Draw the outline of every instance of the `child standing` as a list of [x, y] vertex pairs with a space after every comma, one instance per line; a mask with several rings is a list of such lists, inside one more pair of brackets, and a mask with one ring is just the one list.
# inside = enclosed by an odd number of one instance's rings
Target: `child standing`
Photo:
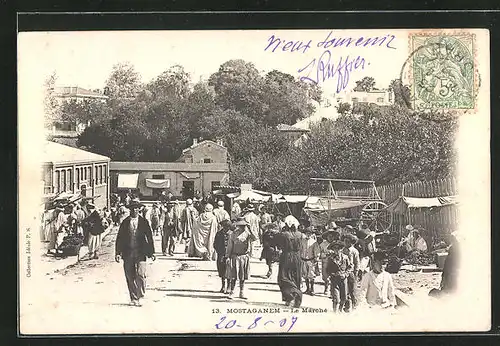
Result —
[[335, 240], [330, 244], [329, 249], [333, 250], [328, 259], [327, 266], [327, 272], [330, 278], [333, 306], [333, 312], [341, 312], [346, 305], [347, 299], [347, 278], [352, 270], [350, 262], [348, 257], [342, 250], [344, 246], [343, 242], [339, 240]]
[[384, 252], [377, 251], [373, 255], [371, 270], [363, 276], [361, 283], [361, 290], [366, 292], [366, 297], [367, 303], [371, 306], [379, 306], [383, 308], [392, 307], [396, 305], [394, 290], [394, 286], [391, 274], [385, 271], [385, 268], [387, 264], [387, 258]]
[[320, 255], [320, 247], [312, 230], [310, 227], [304, 228], [304, 234], [305, 236], [302, 240], [302, 251], [301, 255], [302, 263], [302, 272], [306, 285], [306, 289], [305, 294], [314, 295], [314, 283], [316, 275], [316, 265]]

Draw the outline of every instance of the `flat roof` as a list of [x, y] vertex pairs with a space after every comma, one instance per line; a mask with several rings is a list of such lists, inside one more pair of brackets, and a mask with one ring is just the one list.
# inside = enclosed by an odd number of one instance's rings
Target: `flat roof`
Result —
[[138, 172], [147, 171], [160, 171], [183, 172], [226, 172], [230, 169], [227, 163], [195, 163], [173, 162], [129, 162], [111, 161], [109, 167], [110, 171], [134, 171]]
[[110, 158], [102, 155], [96, 154], [91, 152], [65, 145], [49, 141], [45, 141], [44, 156], [43, 162], [48, 163], [58, 164], [65, 163], [78, 163], [83, 162], [87, 163], [99, 161], [110, 161]]

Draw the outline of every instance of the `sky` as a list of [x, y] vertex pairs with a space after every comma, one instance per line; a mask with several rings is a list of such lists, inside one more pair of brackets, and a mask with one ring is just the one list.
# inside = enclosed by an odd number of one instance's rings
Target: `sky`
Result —
[[[360, 67], [352, 71], [344, 89], [352, 89], [356, 81], [366, 76], [375, 77], [377, 88], [386, 88], [391, 80], [398, 77], [402, 66], [408, 56], [408, 38], [406, 30], [310, 30], [237, 30], [227, 31], [109, 31], [77, 32], [46, 32], [20, 33], [18, 37], [18, 51], [19, 73], [26, 72], [30, 77], [30, 83], [42, 83], [54, 70], [58, 77], [58, 86], [78, 86], [86, 88], [102, 88], [114, 65], [121, 62], [130, 62], [140, 74], [144, 82], [148, 82], [173, 65], [180, 64], [190, 73], [192, 82], [207, 78], [218, 69], [221, 64], [230, 59], [243, 59], [253, 63], [259, 71], [264, 72], [276, 69], [294, 76], [316, 75], [316, 69], [321, 56], [325, 49], [317, 46], [331, 33], [330, 38], [353, 38], [353, 43], [349, 48], [343, 47], [329, 48], [331, 52], [331, 61], [335, 67], [340, 59], [365, 59], [364, 70]], [[355, 47], [354, 42], [361, 37], [385, 37], [389, 35], [386, 42], [394, 35], [389, 46]], [[320, 84], [326, 92], [336, 93], [338, 77], [334, 77]], [[281, 50], [290, 41], [300, 44], [302, 48], [293, 52]], [[274, 34], [274, 39], [281, 40], [280, 46], [272, 53], [273, 46], [265, 50]], [[309, 47], [304, 49], [309, 41]], [[297, 72], [305, 68], [302, 73]]]

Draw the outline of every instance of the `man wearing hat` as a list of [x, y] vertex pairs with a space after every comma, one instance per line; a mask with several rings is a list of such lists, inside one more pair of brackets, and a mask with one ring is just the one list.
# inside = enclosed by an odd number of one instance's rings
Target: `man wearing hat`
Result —
[[220, 225], [223, 220], [230, 220], [230, 218], [229, 214], [224, 208], [224, 202], [222, 201], [218, 201], [217, 203], [217, 207], [213, 212], [217, 219], [217, 223]]
[[228, 294], [231, 288], [231, 280], [227, 276], [227, 260], [226, 253], [230, 234], [232, 230], [233, 226], [230, 220], [226, 219], [220, 222], [220, 228], [215, 236], [214, 243], [214, 248], [218, 257], [216, 261], [218, 274], [221, 279], [222, 284], [220, 292], [223, 293]]
[[152, 232], [156, 235], [160, 234], [159, 233], [160, 227], [160, 212], [159, 204], [155, 202], [153, 205], [150, 216]]
[[186, 203], [186, 207], [182, 210], [181, 217], [181, 226], [182, 238], [185, 242], [185, 252], [187, 253], [193, 229], [195, 226], [199, 216], [199, 213], [193, 205], [193, 200], [187, 198]]
[[274, 238], [279, 231], [278, 225], [272, 223], [268, 223], [262, 226], [263, 231], [262, 240], [263, 248], [261, 253], [260, 260], [264, 259], [268, 267], [268, 271], [265, 278], [270, 278], [272, 274], [272, 268], [274, 262], [278, 262], [279, 258], [279, 251], [276, 246]]
[[331, 251], [328, 247], [334, 240], [339, 239], [339, 235], [337, 229], [329, 229], [320, 235], [323, 240], [319, 245], [320, 249], [321, 271], [322, 277], [324, 284], [324, 293], [325, 295], [329, 294], [329, 287], [330, 285], [329, 280], [329, 276], [326, 270], [327, 266], [328, 258]]
[[366, 223], [361, 223], [360, 226], [359, 231], [356, 232], [356, 235], [362, 247], [363, 251], [362, 251], [364, 256], [368, 256], [377, 251], [376, 244], [376, 237], [384, 234], [388, 234], [390, 232], [388, 231], [379, 232], [371, 231]]
[[329, 249], [333, 252], [328, 256], [327, 268], [327, 272], [330, 278], [331, 286], [331, 292], [334, 312], [341, 312], [345, 309], [348, 297], [347, 278], [352, 270], [352, 267], [348, 257], [343, 251], [344, 243], [340, 240], [335, 240], [329, 245]]
[[253, 254], [253, 247], [254, 243], [258, 241], [260, 238], [259, 233], [260, 235], [260, 219], [255, 213], [255, 209], [253, 205], [254, 204], [248, 204], [244, 211], [244, 219], [249, 225], [249, 230], [251, 233], [254, 239], [250, 245], [250, 256], [254, 255]]
[[346, 309], [346, 312], [357, 307], [357, 281], [360, 262], [359, 252], [354, 246], [358, 240], [356, 236], [350, 233], [347, 233], [344, 238], [344, 242], [345, 246], [343, 250], [345, 254], [349, 257], [349, 260], [352, 266], [352, 270], [349, 274], [347, 279], [348, 289], [348, 297]]
[[146, 258], [149, 257], [155, 260], [154, 251], [154, 244], [151, 229], [148, 222], [143, 217], [139, 215], [139, 211], [143, 206], [140, 202], [134, 201], [129, 204], [130, 215], [121, 223], [116, 240], [115, 257], [116, 263], [123, 259], [125, 275], [132, 305], [141, 306], [140, 299], [144, 297], [146, 284]]
[[162, 238], [162, 251], [163, 255], [173, 256], [175, 248], [175, 239], [177, 235], [176, 232], [174, 220], [174, 210], [172, 202], [168, 202], [163, 213], [163, 217]]
[[227, 263], [226, 274], [231, 284], [228, 298], [232, 299], [234, 291], [236, 280], [239, 280], [240, 288], [240, 292], [239, 297], [242, 299], [247, 299], [244, 292], [244, 282], [249, 278], [251, 242], [255, 240], [254, 236], [249, 229], [250, 225], [246, 222], [244, 218], [239, 218], [233, 225], [237, 228], [230, 233], [226, 251]]
[[103, 219], [99, 213], [95, 208], [94, 205], [89, 203], [87, 207], [89, 211], [92, 210], [91, 214], [83, 221], [84, 229], [88, 234], [88, 253], [89, 259], [98, 259], [98, 252], [101, 246], [102, 238], [102, 233], [104, 233], [105, 229], [103, 222]]

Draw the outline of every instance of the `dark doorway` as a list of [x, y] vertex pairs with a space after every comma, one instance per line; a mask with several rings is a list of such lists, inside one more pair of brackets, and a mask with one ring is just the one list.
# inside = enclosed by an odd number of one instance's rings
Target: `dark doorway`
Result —
[[194, 196], [194, 181], [183, 181], [183, 187], [182, 191], [183, 199], [193, 198]]

